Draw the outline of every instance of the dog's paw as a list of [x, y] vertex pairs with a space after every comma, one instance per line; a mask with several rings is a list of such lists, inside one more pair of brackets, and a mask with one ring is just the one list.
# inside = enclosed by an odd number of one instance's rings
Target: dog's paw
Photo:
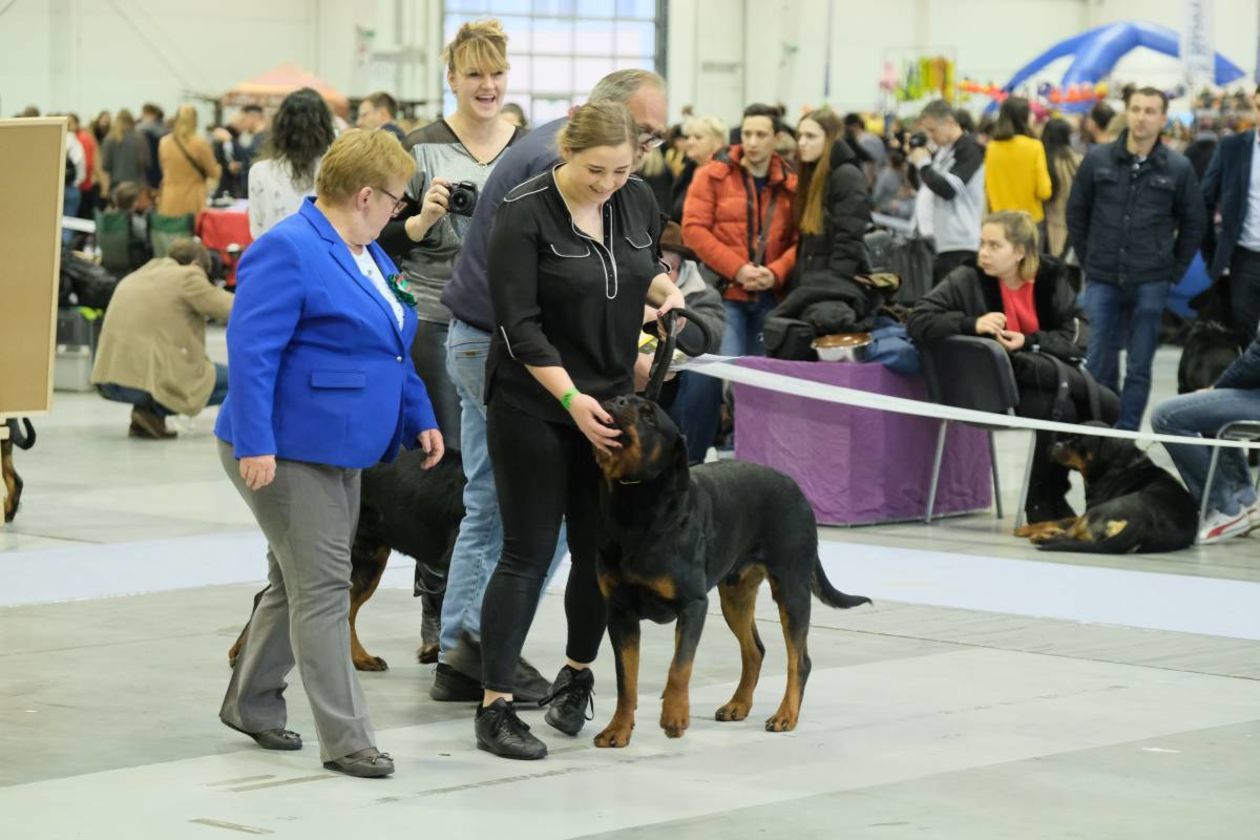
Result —
[[438, 662], [439, 657], [440, 647], [438, 643], [427, 643], [420, 646], [417, 650], [417, 658], [419, 663], [424, 664], [433, 664]]
[[785, 732], [794, 730], [797, 723], [797, 717], [793, 715], [780, 711], [765, 721], [765, 730], [771, 732]]
[[690, 722], [689, 708], [685, 705], [672, 706], [667, 704], [662, 710], [660, 722], [661, 727], [669, 738], [678, 738], [683, 736]]
[[599, 748], [621, 748], [627, 746], [630, 742], [634, 723], [622, 724], [615, 720], [594, 738], [594, 745]]
[[380, 672], [388, 670], [388, 666], [385, 660], [379, 657], [366, 654], [362, 656], [353, 658], [353, 663], [356, 669], [360, 671], [369, 671]]
[[715, 714], [715, 720], [726, 722], [741, 721], [746, 719], [750, 711], [750, 705], [739, 701], [732, 700], [717, 710]]

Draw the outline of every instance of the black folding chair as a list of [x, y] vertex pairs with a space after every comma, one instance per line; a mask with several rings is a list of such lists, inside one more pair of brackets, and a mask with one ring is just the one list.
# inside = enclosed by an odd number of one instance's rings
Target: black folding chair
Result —
[[[1215, 437], [1219, 440], [1244, 441], [1253, 441], [1260, 440], [1260, 421], [1236, 421], [1226, 424], [1218, 431]], [[1204, 529], [1209, 506], [1210, 491], [1216, 472], [1221, 451], [1221, 447], [1212, 447], [1212, 453], [1202, 495], [1199, 520], [1199, 531]], [[1255, 485], [1256, 489], [1260, 492], [1260, 472], [1258, 470]]]
[[[920, 347], [920, 354], [929, 397], [934, 402], [944, 405], [1013, 416], [1019, 401], [1018, 389], [1008, 353], [993, 340], [976, 336], [952, 336]], [[949, 420], [941, 419], [939, 428], [924, 522], [930, 522], [933, 514]], [[993, 489], [996, 517], [1000, 519], [1003, 515], [994, 433], [995, 429], [1005, 428], [969, 423], [987, 431], [992, 470]], [[1036, 436], [1034, 432], [1030, 444], [1015, 526], [1022, 525]]]

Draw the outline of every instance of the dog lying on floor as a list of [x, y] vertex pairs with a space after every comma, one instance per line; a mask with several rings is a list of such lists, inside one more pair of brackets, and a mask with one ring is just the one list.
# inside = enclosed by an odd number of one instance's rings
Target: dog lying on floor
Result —
[[599, 494], [606, 535], [598, 563], [599, 583], [608, 603], [609, 633], [616, 657], [618, 696], [614, 718], [594, 740], [598, 747], [625, 747], [630, 741], [637, 703], [640, 621], [645, 618], [661, 624], [677, 619], [675, 654], [664, 695], [660, 723], [668, 737], [682, 737], [690, 722], [689, 684], [694, 656], [706, 616], [709, 590], [718, 587], [723, 615], [741, 645], [742, 675], [732, 700], [716, 711], [717, 721], [742, 721], [749, 714], [765, 651], [755, 624], [755, 600], [761, 581], [768, 578], [779, 612], [788, 654], [787, 690], [779, 708], [764, 724], [768, 731], [791, 731], [796, 725], [811, 664], [807, 648], [812, 593], [830, 607], [847, 608], [870, 602], [869, 598], [847, 595], [833, 588], [826, 578], [817, 553], [817, 525], [810, 505], [793, 479], [766, 467], [742, 462], [718, 462], [689, 469], [685, 441], [663, 408], [641, 397], [618, 397], [603, 404], [622, 432], [620, 449], [595, 455], [604, 477]]
[[4, 421], [10, 435], [0, 443], [0, 479], [4, 484], [3, 522], [9, 523], [14, 520], [19, 506], [24, 486], [24, 482], [14, 466], [13, 457], [14, 448], [29, 450], [34, 445], [36, 438], [35, 430], [28, 419], [23, 418], [20, 422], [16, 418]]
[[[1086, 508], [1082, 516], [1023, 526], [1015, 531], [1016, 536], [1027, 537], [1041, 549], [1053, 551], [1118, 554], [1133, 552], [1147, 553], [1176, 551], [1194, 545], [1197, 533], [1197, 504], [1189, 492], [1167, 471], [1154, 464], [1132, 441], [1082, 434], [1062, 437], [1054, 446], [1050, 454], [1056, 461], [1081, 473], [1085, 482]], [[1083, 425], [1106, 426], [1093, 421]]]
[[[464, 510], [462, 498], [465, 481], [460, 452], [448, 450], [441, 461], [427, 471], [419, 466], [426, 456], [421, 450], [403, 450], [393, 463], [376, 465], [362, 472], [360, 510], [351, 553], [352, 564], [350, 602], [351, 656], [357, 670], [382, 671], [388, 668], [386, 661], [367, 652], [357, 636], [356, 621], [360, 609], [375, 592], [393, 550], [416, 559], [415, 594], [422, 598], [422, 642], [417, 655], [421, 663], [436, 662], [438, 654], [438, 632], [446, 574]], [[229, 665], [233, 665], [246, 637], [246, 627], [228, 652]], [[255, 610], [261, 595], [261, 591], [254, 598]]]

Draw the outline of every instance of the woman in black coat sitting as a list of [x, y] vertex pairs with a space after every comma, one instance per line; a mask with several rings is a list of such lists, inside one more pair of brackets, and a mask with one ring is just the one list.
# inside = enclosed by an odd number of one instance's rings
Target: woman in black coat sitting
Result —
[[[1118, 415], [1118, 400], [1113, 392], [1093, 382], [1080, 364], [1085, 355], [1084, 321], [1060, 263], [1038, 255], [1038, 231], [1029, 214], [1020, 210], [990, 214], [983, 223], [977, 263], [960, 266], [915, 305], [907, 326], [910, 337], [919, 345], [954, 335], [991, 336], [1010, 354], [1020, 398], [1016, 411], [1020, 416], [1071, 422], [1099, 420], [1112, 424]], [[1068, 470], [1049, 456], [1055, 433], [1038, 431], [1025, 512], [1030, 523], [1075, 516], [1065, 497], [1069, 487]], [[1068, 383], [1061, 395], [1060, 382]]]

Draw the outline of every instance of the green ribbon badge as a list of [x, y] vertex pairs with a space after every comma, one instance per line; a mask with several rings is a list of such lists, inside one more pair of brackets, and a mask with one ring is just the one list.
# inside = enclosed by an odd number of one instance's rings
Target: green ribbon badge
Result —
[[416, 303], [416, 297], [411, 291], [410, 283], [401, 273], [395, 273], [386, 278], [389, 288], [397, 299], [406, 306], [415, 308]]

